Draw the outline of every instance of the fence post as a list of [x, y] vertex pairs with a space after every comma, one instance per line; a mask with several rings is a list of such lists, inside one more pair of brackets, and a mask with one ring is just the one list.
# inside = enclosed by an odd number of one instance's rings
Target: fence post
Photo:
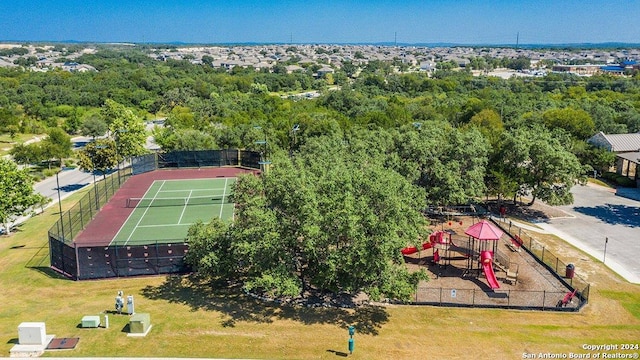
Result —
[[510, 291], [512, 290], [508, 289], [507, 299], [508, 303], [507, 305], [510, 306]]
[[93, 191], [91, 191], [87, 193], [88, 195], [89, 206], [90, 214], [90, 218], [93, 218], [93, 205], [94, 199], [92, 197]]
[[543, 246], [542, 251], [542, 258], [541, 260], [544, 264], [544, 256], [546, 248]]
[[81, 199], [78, 203], [79, 210], [81, 223], [81, 228], [85, 229], [84, 228], [84, 219], [82, 206], [82, 202]]
[[439, 291], [439, 305], [442, 306], [442, 288], [440, 288]]
[[[71, 211], [68, 211], [67, 214], [68, 214], [69, 224], [69, 229], [70, 240], [73, 240], [73, 229], [71, 215]], [[65, 243], [65, 239], [64, 234], [63, 232], [63, 243]]]
[[475, 307], [475, 295], [476, 289], [473, 289], [472, 296], [472, 306]]
[[543, 296], [542, 307], [542, 311], [546, 310], [545, 309], [546, 295], [546, 290], [543, 290]]
[[555, 272], [558, 273], [558, 267], [559, 259], [560, 258], [556, 257], [556, 261]]
[[79, 261], [78, 248], [76, 243], [74, 243], [75, 258], [76, 268], [76, 280], [80, 280], [80, 266]]

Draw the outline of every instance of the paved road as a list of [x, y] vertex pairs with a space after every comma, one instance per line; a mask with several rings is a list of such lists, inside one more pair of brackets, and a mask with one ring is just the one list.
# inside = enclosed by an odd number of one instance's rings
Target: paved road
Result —
[[[604, 187], [591, 184], [587, 186], [575, 186], [572, 190], [575, 204], [559, 207], [570, 215], [566, 218], [559, 218], [538, 224], [542, 229], [555, 234], [599, 260], [604, 260], [606, 265], [632, 283], [640, 284], [640, 228], [640, 202], [615, 195], [615, 191]], [[605, 258], [605, 241], [608, 237]]]
[[[60, 194], [62, 199], [66, 198], [74, 192], [92, 183], [93, 183], [93, 174], [90, 172], [86, 172], [76, 169], [70, 169], [66, 170], [62, 170], [58, 176], [60, 184]], [[34, 185], [35, 191], [43, 195], [48, 197], [57, 202], [57, 185], [55, 176], [46, 179]], [[99, 173], [96, 177], [100, 178]]]

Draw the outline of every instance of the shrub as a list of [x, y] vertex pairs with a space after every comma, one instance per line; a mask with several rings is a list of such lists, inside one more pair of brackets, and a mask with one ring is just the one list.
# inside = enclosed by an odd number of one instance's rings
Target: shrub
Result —
[[636, 185], [637, 185], [635, 181], [625, 176], [619, 175], [615, 180], [618, 185], [625, 187], [636, 187]]
[[58, 168], [53, 168], [51, 169], [44, 169], [43, 172], [44, 177], [49, 177], [53, 176], [58, 172], [61, 170]]

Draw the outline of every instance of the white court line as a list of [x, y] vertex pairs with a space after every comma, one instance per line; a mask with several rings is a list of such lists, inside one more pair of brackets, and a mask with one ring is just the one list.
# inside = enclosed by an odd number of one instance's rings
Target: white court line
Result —
[[186, 200], [181, 213], [180, 217], [178, 221], [178, 224], [180, 224], [186, 209], [188, 205], [189, 200], [191, 197], [193, 190], [190, 190], [189, 194]]
[[[128, 242], [130, 240], [134, 233], [136, 228], [137, 228], [140, 223], [145, 216], [150, 206], [148, 206], [134, 227], [129, 236], [125, 242], [123, 246], [126, 246]], [[157, 196], [159, 194], [157, 193], [156, 193], [152, 199], [150, 203], [151, 205]], [[158, 192], [161, 190], [165, 183], [164, 179], [159, 189], [158, 188]]]
[[[114, 237], [109, 244], [110, 247], [128, 222], [131, 217], [135, 212], [137, 208], [137, 206], [129, 215], [126, 220], [121, 226], [120, 228]], [[142, 198], [146, 197], [146, 196], [151, 189], [155, 183], [155, 180], [154, 182], [145, 192], [142, 197]]]
[[[227, 178], [217, 177], [214, 177], [210, 178], [195, 178], [173, 179], [168, 179], [163, 181], [170, 182], [182, 182], [187, 181], [200, 182], [204, 182], [214, 180], [220, 180], [225, 179]], [[231, 177], [229, 178], [233, 178], [235, 177]]]
[[167, 224], [149, 225], [141, 225], [137, 227], [139, 228], [145, 228], [164, 227], [183, 226], [190, 226], [194, 224], [195, 223], [181, 223], [177, 224]]
[[225, 184], [222, 196], [222, 200], [220, 212], [219, 217], [221, 220], [224, 207], [224, 201], [226, 193], [227, 182], [227, 178], [225, 178]]
[[[190, 191], [216, 191], [225, 190], [222, 188], [214, 188], [212, 189], [209, 188], [205, 189], [193, 189]], [[188, 191], [189, 190], [164, 190], [159, 192], [163, 193], [182, 192]]]

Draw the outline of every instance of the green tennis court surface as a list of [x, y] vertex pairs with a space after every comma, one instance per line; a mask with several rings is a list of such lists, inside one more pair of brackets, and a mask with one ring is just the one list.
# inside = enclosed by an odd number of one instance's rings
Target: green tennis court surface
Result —
[[213, 218], [229, 219], [233, 217], [234, 204], [230, 203], [228, 199], [231, 193], [231, 187], [236, 178], [216, 178], [214, 179], [163, 180], [154, 181], [142, 198], [129, 198], [125, 206], [135, 208], [127, 220], [115, 236], [110, 245], [135, 245], [181, 241], [186, 237], [188, 228], [198, 220], [208, 221]]

